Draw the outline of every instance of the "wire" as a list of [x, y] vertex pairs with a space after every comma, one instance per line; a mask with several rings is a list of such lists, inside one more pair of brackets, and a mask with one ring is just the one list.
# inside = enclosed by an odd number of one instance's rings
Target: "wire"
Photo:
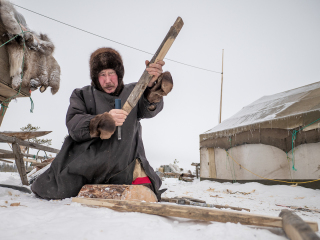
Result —
[[[36, 14], [49, 19], [65, 25], [73, 28], [78, 30], [95, 36], [101, 38], [115, 43], [132, 49], [145, 53], [152, 55], [154, 55], [153, 54], [143, 50], [127, 45], [113, 40], [102, 36], [85, 30], [74, 26], [63, 22], [47, 16], [31, 10], [18, 5], [12, 3], [13, 5], [18, 7]], [[221, 74], [221, 72], [211, 70], [187, 64], [177, 61], [171, 59], [165, 58], [166, 59], [173, 62], [187, 66], [210, 72], [217, 73]]]

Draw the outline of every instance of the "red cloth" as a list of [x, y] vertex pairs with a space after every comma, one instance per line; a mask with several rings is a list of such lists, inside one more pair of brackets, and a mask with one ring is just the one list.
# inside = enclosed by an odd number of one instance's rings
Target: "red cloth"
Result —
[[132, 185], [144, 184], [151, 183], [151, 182], [148, 176], [144, 177], [140, 177], [135, 179], [132, 183]]

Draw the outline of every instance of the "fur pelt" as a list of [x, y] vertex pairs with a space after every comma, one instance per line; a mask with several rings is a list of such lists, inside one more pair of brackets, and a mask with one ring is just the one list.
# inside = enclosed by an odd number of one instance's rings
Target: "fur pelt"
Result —
[[[10, 2], [6, 0], [0, 0], [0, 39], [3, 43], [7, 41], [18, 34], [18, 36], [13, 40], [6, 44], [6, 48], [9, 56], [10, 72], [10, 76], [12, 79], [12, 88], [17, 89], [21, 83], [25, 87], [29, 87], [32, 91], [40, 87], [40, 91], [44, 92], [50, 85], [52, 94], [54, 94], [59, 90], [60, 84], [60, 67], [55, 59], [52, 55], [55, 47], [46, 34], [37, 34], [29, 29], [23, 16], [19, 13], [18, 13]], [[30, 31], [23, 34], [22, 31]]]
[[114, 95], [118, 96], [123, 88], [124, 84], [123, 85], [124, 68], [122, 58], [120, 54], [115, 50], [111, 48], [99, 48], [91, 54], [90, 60], [89, 65], [90, 63], [90, 72], [91, 80], [92, 80], [91, 84], [97, 88], [98, 90], [103, 91], [98, 79], [98, 76], [101, 71], [105, 69], [114, 69], [118, 77], [118, 86], [115, 91], [115, 92], [110, 95]]

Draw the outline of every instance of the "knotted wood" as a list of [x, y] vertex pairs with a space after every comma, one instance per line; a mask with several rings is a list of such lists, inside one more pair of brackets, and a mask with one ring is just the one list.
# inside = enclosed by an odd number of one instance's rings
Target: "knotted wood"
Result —
[[153, 191], [146, 187], [141, 185], [113, 185], [111, 184], [107, 185], [98, 184], [94, 185], [84, 185], [80, 191], [77, 197], [94, 198], [104, 199], [125, 200], [134, 201], [157, 202], [157, 198]]

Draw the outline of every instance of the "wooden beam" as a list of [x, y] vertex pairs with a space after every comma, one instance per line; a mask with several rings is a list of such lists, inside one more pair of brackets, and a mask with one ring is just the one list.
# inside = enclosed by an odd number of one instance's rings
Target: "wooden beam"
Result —
[[[13, 159], [15, 159], [16, 155], [13, 153], [9, 153], [11, 154], [0, 154], [0, 158]], [[37, 161], [33, 159], [29, 159], [23, 158], [23, 161], [27, 162], [31, 162], [36, 163]], [[25, 154], [21, 153], [22, 156], [25, 156]]]
[[6, 135], [7, 136], [16, 137], [22, 140], [30, 139], [43, 136], [48, 134], [52, 132], [53, 131], [17, 131], [6, 131], [4, 132], [0, 132], [0, 134]]
[[[240, 223], [244, 225], [251, 225], [271, 227], [278, 227], [282, 228], [282, 218], [278, 217], [273, 217], [249, 213], [224, 210], [212, 209], [197, 207], [173, 205], [169, 204], [139, 202], [119, 200], [100, 199], [80, 198], [72, 198], [72, 202], [76, 202], [87, 205], [91, 205], [95, 206], [106, 207], [117, 211], [130, 212], [139, 212], [149, 214], [164, 216], [178, 217], [192, 219], [197, 220], [210, 221]], [[314, 231], [318, 231], [318, 226], [317, 222], [307, 222]]]
[[288, 237], [289, 239], [294, 240], [320, 240], [320, 239], [315, 233], [312, 228], [304, 221], [297, 215], [291, 211], [290, 211], [286, 209], [282, 210], [279, 216], [282, 217], [282, 221], [283, 229]]
[[23, 157], [19, 144], [15, 143], [12, 144], [13, 150], [13, 152], [15, 156], [15, 160], [18, 170], [21, 180], [23, 185], [28, 185], [28, 181], [26, 171], [24, 164]]
[[[178, 17], [175, 22], [173, 26], [172, 26], [154, 55], [149, 64], [151, 63], [155, 63], [160, 60], [163, 60], [173, 43], [182, 28], [184, 24], [182, 18]], [[123, 106], [122, 109], [128, 113], [132, 112], [131, 111], [136, 105], [147, 86], [151, 80], [153, 76], [151, 75], [145, 70], [129, 96], [127, 100]]]
[[15, 137], [6, 136], [2, 134], [0, 134], [0, 142], [15, 143], [17, 143], [22, 146], [26, 146], [40, 150], [46, 151], [54, 153], [58, 153], [59, 151], [60, 150], [56, 149], [50, 147], [44, 146], [40, 144], [30, 142], [21, 140]]
[[11, 159], [15, 159], [15, 154], [13, 153], [9, 153], [5, 154], [0, 154], [0, 158], [6, 158]]
[[[45, 157], [41, 156], [37, 156], [32, 154], [21, 153], [24, 155], [22, 156], [33, 158], [34, 160], [34, 156], [36, 156], [36, 159], [45, 159]], [[11, 151], [0, 149], [0, 153], [10, 154], [10, 153], [12, 154], [13, 152]], [[0, 156], [1, 158], [1, 154]]]
[[0, 161], [8, 163], [13, 163], [13, 162], [8, 160], [2, 159], [0, 159]]

